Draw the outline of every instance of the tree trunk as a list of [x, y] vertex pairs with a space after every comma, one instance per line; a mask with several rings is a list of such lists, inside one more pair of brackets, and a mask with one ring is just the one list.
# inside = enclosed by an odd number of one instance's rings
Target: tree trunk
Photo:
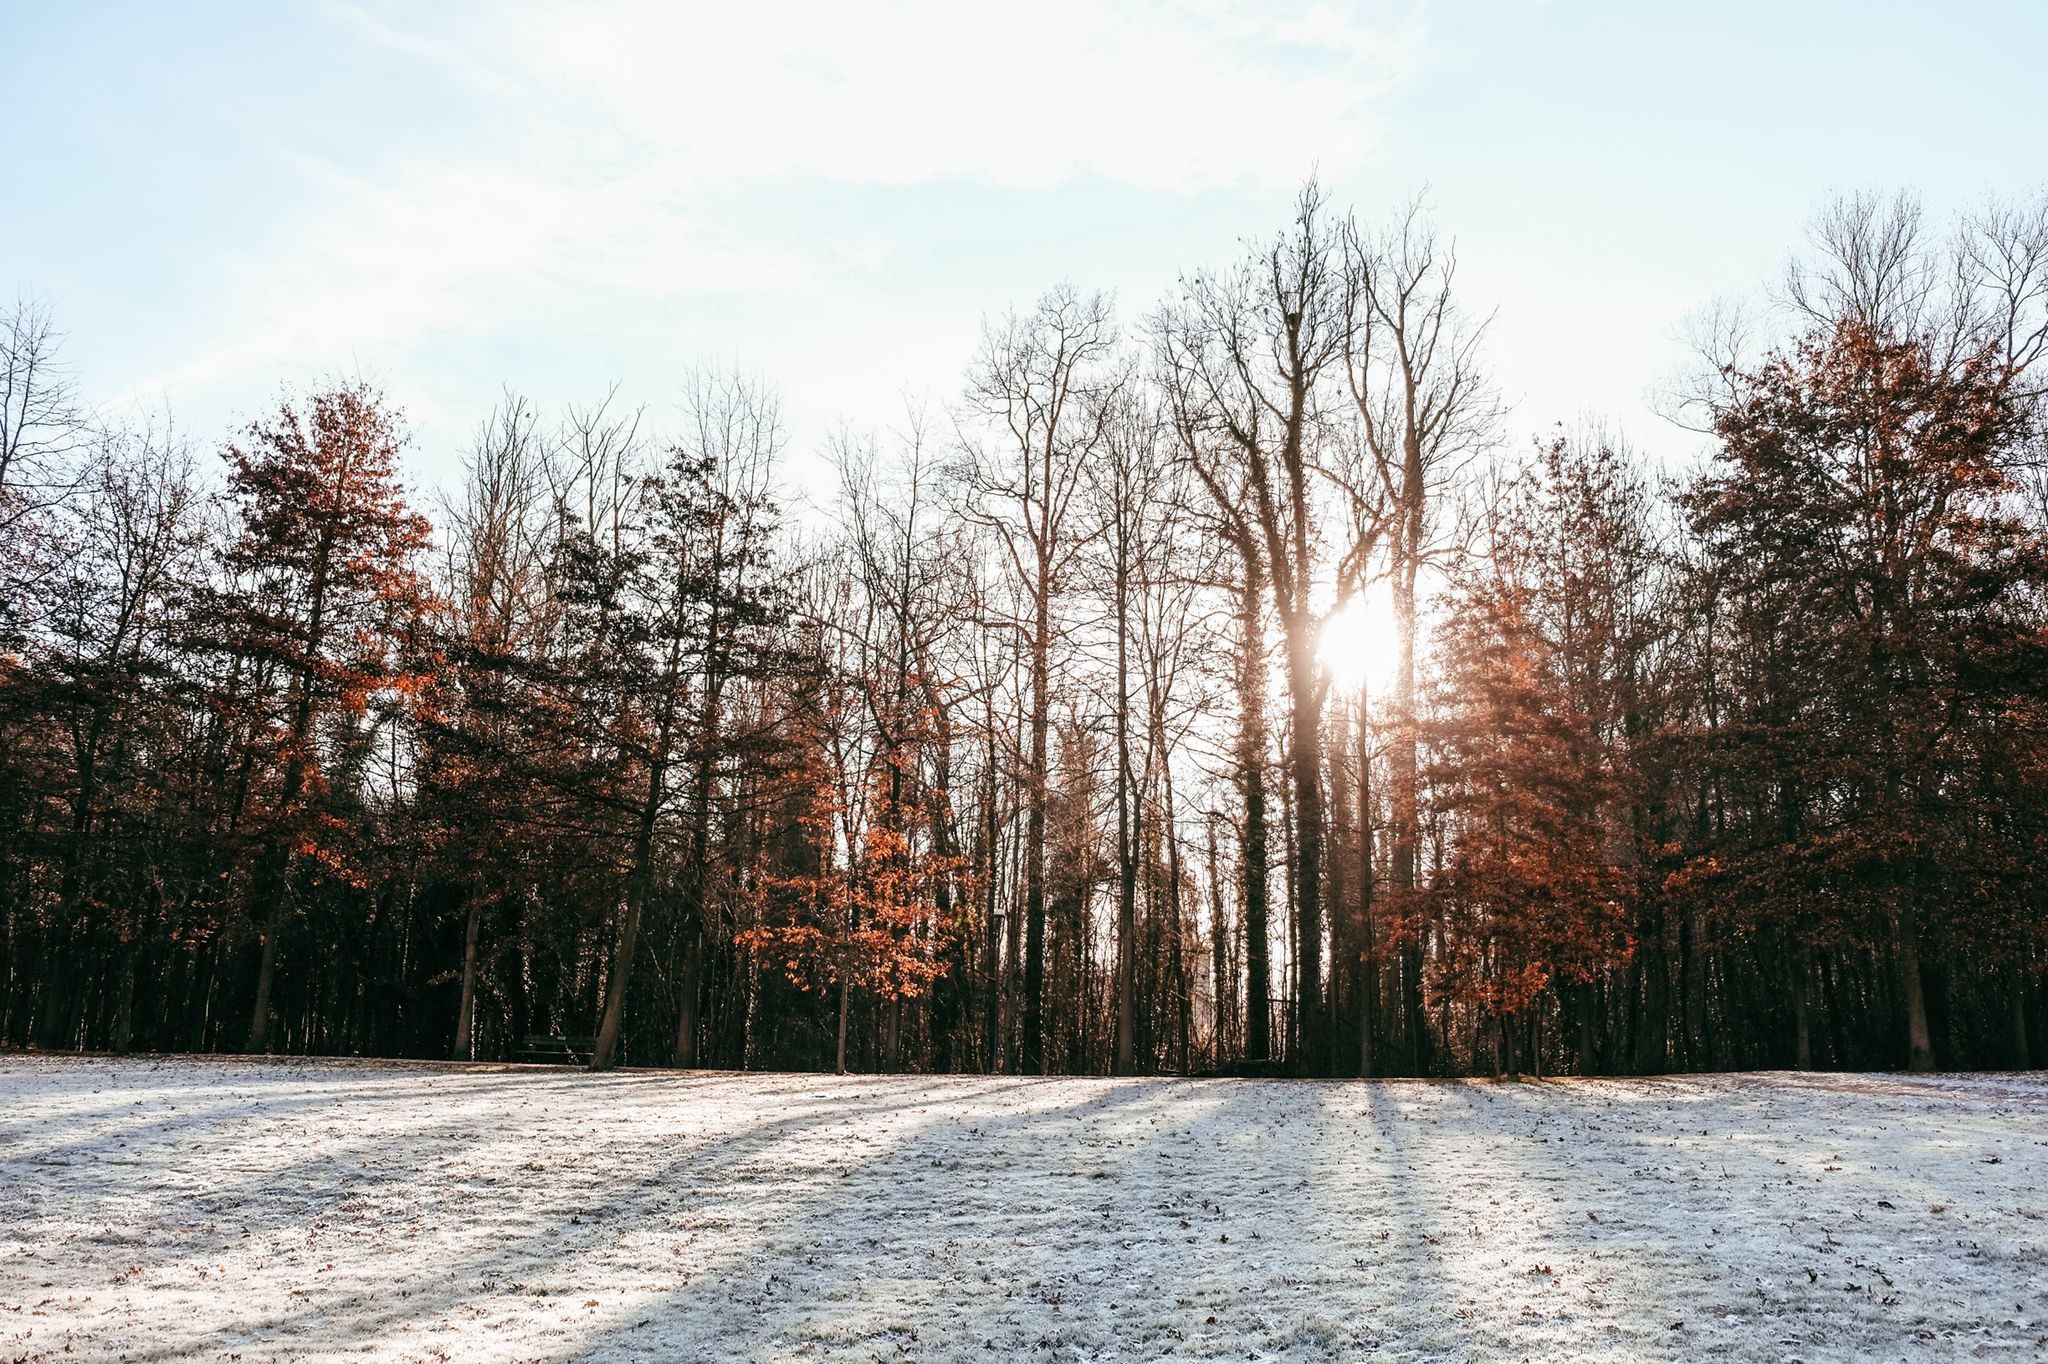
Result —
[[474, 1001], [482, 899], [471, 892], [465, 935], [464, 957], [460, 989], [458, 1015], [451, 1051], [452, 1060], [474, 1060]]
[[2028, 971], [2022, 962], [2009, 968], [2010, 1027], [2014, 1069], [2025, 1070], [2031, 1068], [2031, 1052], [2026, 1003]]
[[1206, 846], [1206, 868], [1210, 897], [1210, 919], [1212, 990], [1212, 1063], [1219, 1068], [1224, 1062], [1228, 1037], [1234, 1015], [1230, 947], [1235, 931], [1228, 920], [1221, 878], [1214, 818], [1205, 822]]
[[847, 1072], [847, 1042], [850, 1007], [850, 985], [843, 976], [840, 983], [835, 1058], [835, 1073], [844, 1076]]
[[[254, 1054], [267, 1050], [272, 994], [279, 941], [284, 923], [289, 851], [272, 836], [272, 846], [265, 850], [255, 882], [255, 903], [266, 907], [255, 999], [245, 1051]], [[303, 764], [296, 759], [288, 763], [280, 809], [289, 808], [296, 800], [305, 775]]]
[[699, 1066], [700, 1030], [700, 1002], [704, 957], [705, 936], [701, 919], [693, 912], [682, 929], [685, 936], [679, 980], [680, 997], [677, 1035], [672, 1055], [676, 1066], [689, 1069]]
[[1898, 917], [1899, 977], [1906, 1015], [1908, 1069], [1918, 1072], [1932, 1071], [1936, 1064], [1930, 1036], [1918, 949], [1916, 914], [1911, 906], [1901, 909]]
[[1791, 955], [1789, 992], [1791, 997], [1794, 1026], [1794, 1067], [1802, 1071], [1812, 1069], [1811, 1048], [1811, 1034], [1808, 1006], [1808, 984], [1811, 974], [1810, 949], [1802, 941]]
[[1595, 1020], [1598, 1009], [1598, 992], [1596, 983], [1589, 981], [1578, 986], [1575, 992], [1578, 1003], [1578, 1065], [1580, 1075], [1591, 1075], [1598, 1072]]
[[1001, 849], [997, 786], [998, 764], [993, 689], [984, 697], [984, 733], [985, 779], [981, 841], [983, 845], [979, 866], [981, 870], [986, 942], [986, 1069], [991, 1073], [1000, 1073], [1004, 1067], [1003, 981], [1006, 964], [1002, 949], [1002, 927], [999, 912], [1000, 879], [998, 869]]
[[1391, 882], [1396, 912], [1407, 929], [1401, 948], [1402, 1027], [1406, 1035], [1412, 1074], [1426, 1074], [1431, 1065], [1429, 1032], [1422, 990], [1423, 952], [1417, 913], [1420, 842], [1419, 797], [1419, 736], [1417, 726], [1417, 582], [1420, 566], [1424, 490], [1419, 450], [1411, 438], [1404, 447], [1404, 500], [1400, 551], [1392, 581], [1398, 643], [1393, 724], [1388, 756], [1391, 780]]
[[1258, 576], [1248, 560], [1241, 590], [1239, 613], [1240, 641], [1237, 682], [1240, 702], [1239, 771], [1244, 803], [1244, 823], [1242, 843], [1245, 951], [1247, 977], [1244, 1052], [1247, 1061], [1265, 1061], [1271, 1057], [1270, 1020], [1270, 958], [1268, 912], [1268, 837], [1264, 775], [1267, 740], [1264, 708], [1267, 666]]
[[[271, 994], [282, 923], [291, 849], [272, 831], [255, 888], [260, 906], [267, 902], [267, 921], [251, 1024], [245, 1051], [259, 1054], [267, 1048]], [[314, 731], [313, 666], [305, 663], [296, 677], [284, 775], [276, 811], [281, 818], [296, 808], [308, 777], [311, 758], [307, 750]], [[316, 547], [310, 586], [304, 658], [320, 660], [324, 650], [327, 587], [333, 543], [333, 530], [323, 530]]]
[[282, 906], [277, 906], [267, 917], [262, 933], [262, 943], [251, 1024], [244, 1048], [247, 1053], [260, 1054], [267, 1049], [271, 999], [277, 955], [278, 941], [282, 924]]
[[139, 949], [139, 938], [132, 934], [121, 946], [117, 980], [115, 1009], [112, 1024], [111, 1051], [118, 1056], [129, 1054], [132, 1037], [133, 1009], [136, 978], [136, 960]]
[[1703, 914], [1695, 907], [1687, 912], [1683, 925], [1682, 957], [1683, 965], [1683, 1005], [1685, 1032], [1686, 1070], [1698, 1073], [1711, 1068], [1707, 1027], [1707, 977]]
[[[1117, 760], [1117, 826], [1119, 876], [1117, 984], [1117, 1021], [1115, 1073], [1128, 1076], [1135, 1072], [1137, 941], [1136, 895], [1138, 848], [1133, 816], [1132, 769], [1129, 738], [1127, 575], [1119, 563], [1116, 614], [1117, 645], [1116, 730]], [[1119, 557], [1124, 553], [1120, 526]]]
[[1025, 928], [1021, 1069], [1030, 1074], [1045, 1074], [1044, 1000], [1046, 907], [1045, 902], [1045, 856], [1048, 768], [1050, 605], [1045, 588], [1046, 573], [1041, 565], [1039, 598], [1030, 672], [1031, 705], [1029, 766], [1026, 775], [1027, 816], [1025, 856]]
[[1638, 1074], [1662, 1074], [1668, 1067], [1669, 987], [1665, 928], [1661, 913], [1647, 904], [1642, 919], [1642, 931], [1636, 962], [1640, 983], [1633, 1070]]
[[1359, 1078], [1370, 1078], [1373, 1072], [1373, 1036], [1378, 990], [1378, 965], [1375, 953], [1374, 850], [1372, 823], [1371, 770], [1369, 715], [1365, 685], [1360, 686], [1357, 734], [1358, 775], [1356, 784], [1359, 861], [1358, 869], [1360, 916], [1359, 1006]]
[[648, 797], [642, 811], [628, 883], [622, 922], [609, 975], [600, 1026], [589, 1065], [592, 1070], [607, 1070], [617, 1064], [625, 998], [630, 985], [645, 900], [652, 872], [653, 827], [663, 781], [662, 768], [658, 762], [650, 768]]
[[1289, 642], [1292, 679], [1292, 721], [1290, 739], [1290, 762], [1293, 781], [1294, 834], [1292, 888], [1295, 914], [1296, 964], [1295, 1010], [1300, 1053], [1292, 1059], [1298, 1073], [1318, 1074], [1327, 1066], [1321, 1018], [1322, 978], [1322, 863], [1324, 843], [1324, 803], [1322, 787], [1322, 697], [1314, 634], [1304, 619], [1298, 619]]
[[998, 910], [999, 892], [996, 859], [996, 821], [991, 794], [986, 833], [988, 848], [983, 862], [984, 874], [985, 961], [986, 977], [985, 1023], [986, 1068], [991, 1073], [1000, 1073], [1003, 1068], [1003, 983], [1005, 964], [1002, 949], [1002, 925]]

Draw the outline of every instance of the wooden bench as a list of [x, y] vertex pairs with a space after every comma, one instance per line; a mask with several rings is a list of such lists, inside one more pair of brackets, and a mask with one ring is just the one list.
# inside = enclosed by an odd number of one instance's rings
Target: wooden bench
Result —
[[588, 1064], [593, 1053], [595, 1038], [586, 1036], [568, 1036], [557, 1033], [542, 1035], [529, 1035], [524, 1038], [517, 1054], [517, 1060], [527, 1063], [581, 1065]]

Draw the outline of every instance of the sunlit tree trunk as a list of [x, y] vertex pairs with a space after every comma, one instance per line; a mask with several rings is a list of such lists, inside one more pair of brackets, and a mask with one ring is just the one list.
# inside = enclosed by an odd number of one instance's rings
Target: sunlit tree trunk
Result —
[[466, 919], [463, 961], [457, 1019], [451, 1051], [452, 1058], [458, 1060], [474, 1059], [475, 1001], [478, 951], [482, 911], [481, 897], [471, 892]]
[[1361, 682], [1358, 704], [1357, 745], [1357, 823], [1359, 846], [1360, 963], [1359, 1012], [1359, 1077], [1368, 1078], [1373, 1074], [1375, 1015], [1378, 1007], [1379, 979], [1375, 925], [1373, 817], [1368, 697], [1365, 683]]
[[1265, 716], [1266, 658], [1261, 587], [1253, 565], [1247, 562], [1239, 585], [1237, 683], [1239, 713], [1237, 768], [1242, 795], [1241, 867], [1242, 921], [1245, 938], [1246, 996], [1244, 1051], [1246, 1061], [1265, 1061], [1271, 1057], [1270, 1020], [1271, 965], [1268, 908], [1268, 834], [1264, 767], [1269, 743]]
[[1118, 916], [1116, 1074], [1127, 1075], [1135, 1072], [1134, 1046], [1137, 1002], [1137, 879], [1138, 839], [1133, 817], [1133, 780], [1129, 732], [1128, 590], [1130, 586], [1127, 541], [1120, 525], [1115, 593], [1116, 654], [1117, 840], [1119, 869]]

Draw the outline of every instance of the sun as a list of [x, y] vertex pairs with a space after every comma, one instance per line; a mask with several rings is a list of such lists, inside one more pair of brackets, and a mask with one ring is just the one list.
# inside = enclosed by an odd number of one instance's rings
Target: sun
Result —
[[1363, 686], [1372, 692], [1383, 692], [1396, 672], [1399, 653], [1399, 634], [1389, 595], [1383, 590], [1371, 590], [1355, 595], [1325, 623], [1318, 651], [1318, 659], [1340, 689], [1355, 690]]

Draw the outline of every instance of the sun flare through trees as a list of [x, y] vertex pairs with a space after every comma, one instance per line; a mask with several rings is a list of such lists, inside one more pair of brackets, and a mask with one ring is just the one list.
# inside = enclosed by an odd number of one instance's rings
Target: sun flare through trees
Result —
[[1308, 186], [1281, 230], [1138, 312], [1071, 285], [988, 322], [956, 381], [893, 428], [832, 441], [836, 487], [802, 498], [781, 472], [790, 441], [776, 392], [753, 376], [708, 370], [682, 378], [679, 404], [637, 408], [616, 392], [554, 414], [508, 392], [439, 500], [404, 487], [405, 413], [361, 381], [295, 387], [225, 442], [96, 418], [79, 397], [46, 309], [23, 303], [0, 318], [0, 1045], [512, 1059], [542, 1048], [624, 1065], [1046, 1073], [1287, 1072], [1316, 1076], [2029, 1065], [2041, 1055], [2048, 926], [2048, 203], [1993, 206], [1937, 233], [1907, 199], [1846, 198], [1825, 211], [1750, 345], [1705, 353], [1672, 412], [1699, 434], [1695, 465], [1658, 468], [1599, 424], [1519, 430], [1486, 363], [1488, 301], [1467, 297], [1453, 245], [1416, 207], [1370, 224]]

